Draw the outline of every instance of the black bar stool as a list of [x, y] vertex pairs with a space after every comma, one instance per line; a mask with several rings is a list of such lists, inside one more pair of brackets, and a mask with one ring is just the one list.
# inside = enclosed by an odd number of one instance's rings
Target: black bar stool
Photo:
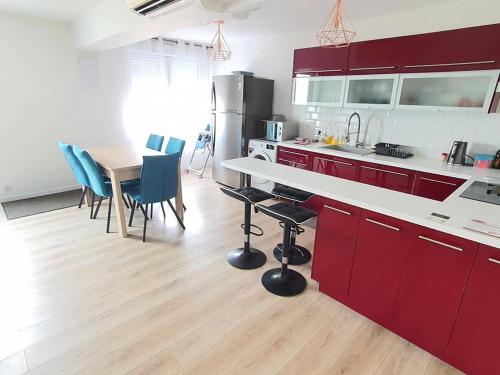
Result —
[[317, 212], [287, 203], [281, 202], [271, 206], [255, 205], [259, 211], [284, 223], [283, 244], [283, 251], [281, 259], [281, 268], [272, 269], [264, 273], [262, 277], [262, 283], [267, 290], [272, 293], [283, 297], [294, 296], [301, 293], [306, 287], [306, 279], [298, 272], [288, 268], [289, 260], [289, 251], [291, 247], [291, 237], [292, 227], [302, 224], [317, 216]]
[[[298, 225], [292, 225], [291, 231], [289, 265], [300, 265], [308, 263], [311, 260], [312, 256], [310, 251], [304, 247], [300, 246], [296, 244], [296, 237], [305, 231]], [[281, 198], [291, 200], [295, 206], [297, 206], [308, 201], [314, 194], [283, 185], [277, 185], [272, 192], [277, 198]], [[279, 261], [281, 261], [283, 244], [278, 244], [273, 251], [275, 258]]]
[[[255, 269], [260, 267], [266, 263], [266, 256], [262, 251], [250, 247], [250, 235], [261, 236], [263, 235], [263, 230], [258, 226], [251, 224], [251, 207], [259, 202], [274, 198], [273, 195], [259, 189], [248, 187], [233, 189], [225, 187], [221, 187], [222, 192], [231, 197], [245, 203], [245, 213], [244, 224], [241, 225], [244, 230], [245, 237], [244, 247], [231, 251], [227, 256], [227, 261], [233, 266], [240, 269]], [[258, 233], [250, 231], [252, 227], [259, 231]]]

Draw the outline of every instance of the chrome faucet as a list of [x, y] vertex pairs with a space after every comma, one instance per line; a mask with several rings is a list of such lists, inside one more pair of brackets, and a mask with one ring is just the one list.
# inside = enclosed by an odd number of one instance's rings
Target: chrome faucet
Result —
[[[361, 120], [360, 115], [356, 112], [354, 112], [350, 117], [348, 123], [348, 129], [346, 137], [346, 142], [349, 143], [350, 141], [350, 135], [352, 134], [356, 134], [356, 148], [359, 148], [364, 146], [363, 142], [359, 142], [360, 132]], [[351, 124], [353, 117], [357, 117], [358, 119], [358, 127], [357, 132], [355, 132], [351, 133], [350, 130]]]

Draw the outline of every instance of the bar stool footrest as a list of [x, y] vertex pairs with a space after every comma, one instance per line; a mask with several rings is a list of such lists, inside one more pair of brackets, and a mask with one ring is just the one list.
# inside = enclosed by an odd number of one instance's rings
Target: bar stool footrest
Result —
[[[308, 263], [312, 259], [312, 255], [310, 251], [304, 247], [298, 245], [290, 246], [290, 251], [288, 260], [288, 264], [293, 265], [302, 265]], [[279, 244], [274, 248], [273, 252], [275, 259], [282, 263], [282, 253], [283, 244]]]
[[[250, 227], [254, 229], [256, 229], [260, 232], [254, 232], [250, 231], [250, 234], [257, 237], [260, 237], [264, 235], [264, 232], [262, 228], [256, 225], [252, 224], [250, 224]], [[246, 224], [242, 223], [241, 226], [242, 229], [244, 229]]]
[[261, 251], [255, 248], [251, 248], [247, 251], [243, 248], [239, 248], [228, 253], [227, 258], [228, 263], [237, 268], [247, 270], [255, 269], [259, 268], [265, 264], [267, 259], [265, 254]]
[[262, 277], [262, 284], [269, 292], [282, 297], [289, 297], [297, 295], [304, 291], [307, 285], [306, 279], [299, 273], [289, 268], [286, 273], [282, 275], [280, 267], [275, 269], [272, 269], [264, 273]]

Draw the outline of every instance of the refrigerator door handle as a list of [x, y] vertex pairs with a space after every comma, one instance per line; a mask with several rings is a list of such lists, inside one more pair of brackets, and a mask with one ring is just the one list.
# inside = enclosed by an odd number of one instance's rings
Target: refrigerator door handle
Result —
[[216, 115], [215, 112], [212, 116], [213, 118], [213, 122], [212, 139], [212, 146], [211, 148], [212, 156], [213, 158], [215, 154], [216, 136], [216, 126], [217, 128], [216, 121]]
[[212, 82], [212, 100], [212, 111], [216, 111], [217, 103], [216, 97], [216, 93], [215, 82]]

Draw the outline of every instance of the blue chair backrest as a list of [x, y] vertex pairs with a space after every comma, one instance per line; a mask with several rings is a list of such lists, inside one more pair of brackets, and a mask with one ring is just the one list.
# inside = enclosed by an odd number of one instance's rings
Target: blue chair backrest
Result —
[[151, 134], [148, 139], [146, 146], [148, 148], [157, 151], [161, 151], [162, 146], [164, 141], [164, 136], [157, 135], [155, 134]]
[[169, 155], [149, 156], [143, 156], [143, 164], [141, 174], [141, 193], [142, 203], [147, 204], [161, 202], [174, 198], [177, 194], [178, 174], [179, 169], [178, 168], [179, 159], [177, 154], [173, 154]]
[[165, 152], [167, 154], [179, 154], [179, 157], [182, 157], [182, 155], [185, 145], [186, 142], [184, 140], [172, 137], [170, 137]]
[[58, 146], [65, 156], [79, 184], [90, 188], [90, 182], [88, 177], [83, 167], [78, 159], [74, 154], [72, 146], [61, 141], [59, 141]]
[[97, 164], [88, 152], [79, 148], [74, 145], [73, 150], [75, 155], [78, 159], [83, 167], [88, 177], [90, 182], [90, 186], [95, 193], [100, 196], [105, 197], [110, 197], [111, 193], [110, 189], [106, 185], [100, 169]]

